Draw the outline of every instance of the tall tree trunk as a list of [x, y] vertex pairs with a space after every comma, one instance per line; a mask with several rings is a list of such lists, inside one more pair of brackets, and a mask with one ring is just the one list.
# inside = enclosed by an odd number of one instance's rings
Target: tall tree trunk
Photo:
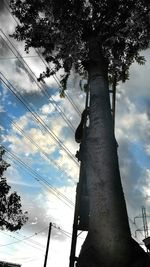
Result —
[[145, 255], [143, 251], [137, 246], [135, 244], [131, 237], [125, 201], [121, 183], [118, 161], [117, 150], [117, 145], [114, 134], [110, 103], [107, 72], [107, 65], [102, 55], [97, 49], [96, 42], [92, 41], [90, 45], [90, 60], [87, 65], [87, 68], [89, 76], [90, 98], [90, 123], [85, 142], [83, 159], [82, 164], [85, 164], [87, 184], [90, 202], [89, 232], [80, 254], [77, 267], [126, 267], [133, 266], [134, 259], [134, 254]]

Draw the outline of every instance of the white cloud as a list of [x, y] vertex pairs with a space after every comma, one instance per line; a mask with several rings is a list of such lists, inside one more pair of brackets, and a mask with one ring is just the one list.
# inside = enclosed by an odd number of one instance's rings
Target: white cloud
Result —
[[150, 145], [145, 145], [145, 149], [147, 154], [150, 155]]
[[116, 123], [117, 127], [118, 127], [116, 130], [116, 136], [118, 133], [118, 139], [119, 137], [119, 133], [121, 136], [121, 130], [123, 133], [123, 137], [127, 136], [130, 137], [130, 141], [132, 140], [133, 142], [136, 141], [140, 140], [143, 141], [149, 137], [150, 135], [150, 122], [148, 117], [146, 113], [145, 112], [141, 113], [140, 114], [136, 108], [134, 112], [131, 112], [133, 111], [124, 114], [120, 119], [120, 121]]
[[4, 0], [1, 0], [0, 15], [0, 21], [1, 29], [5, 29], [5, 32], [8, 34], [13, 33], [13, 32], [15, 28], [16, 23], [15, 22], [11, 15], [8, 11], [7, 7], [8, 7], [6, 3], [5, 4]]
[[[147, 203], [147, 204], [150, 208], [150, 169], [146, 169], [145, 171], [145, 175], [146, 185], [145, 183], [141, 189], [142, 191], [143, 189], [143, 193], [146, 199]], [[141, 180], [143, 178], [142, 176]]]
[[11, 191], [16, 190], [16, 186], [21, 186], [19, 185], [29, 187], [35, 187], [35, 185], [29, 183], [23, 180], [19, 172], [16, 168], [15, 164], [11, 162], [9, 158], [6, 157], [6, 161], [10, 163], [10, 165], [6, 172], [5, 173], [5, 174], [7, 178], [8, 183], [11, 185], [11, 190], [13, 190]]
[[47, 115], [48, 113], [48, 115], [54, 112], [55, 109], [53, 108], [55, 107], [49, 104], [46, 104], [42, 106], [41, 111], [43, 114]]
[[[11, 82], [13, 86], [17, 88], [19, 92], [24, 93], [22, 94], [29, 93], [41, 93], [41, 91], [45, 89], [42, 88], [44, 88], [42, 83], [37, 82], [37, 79], [41, 73], [45, 70], [45, 66], [42, 61], [38, 56], [36, 52], [35, 52], [32, 48], [30, 53], [29, 54], [25, 54], [24, 50], [23, 46], [24, 47], [23, 43], [19, 43], [13, 39], [11, 37], [10, 42], [13, 44], [10, 44], [4, 34], [1, 31], [1, 35], [0, 44], [1, 45], [0, 52], [1, 59], [0, 62], [0, 70], [7, 79]], [[56, 86], [56, 82], [53, 77], [51, 77], [46, 81], [48, 82], [48, 86], [53, 87], [51, 86]], [[19, 58], [21, 54], [25, 58], [23, 59]], [[19, 50], [20, 55], [16, 53], [16, 48], [18, 52]]]
[[[26, 114], [17, 119], [16, 123], [18, 124], [16, 125], [19, 125], [21, 129], [25, 130], [28, 126], [29, 121], [31, 118], [30, 114], [28, 113], [26, 113]], [[15, 130], [15, 126], [13, 125], [12, 124], [12, 129]]]
[[[4, 136], [4, 142], [10, 142], [9, 146], [15, 154], [17, 150], [17, 155], [23, 156], [24, 155], [33, 156], [38, 153], [47, 161], [48, 160], [43, 154], [45, 152], [50, 159], [53, 153], [57, 151], [58, 152], [56, 160], [59, 165], [69, 176], [73, 176], [76, 181], [78, 178], [78, 166], [74, 163], [63, 149], [54, 139], [56, 137], [61, 140], [62, 144], [68, 149], [73, 156], [75, 155], [77, 150], [78, 150], [78, 146], [75, 142], [74, 138], [74, 134], [72, 131], [60, 115], [60, 114], [56, 112], [54, 113], [51, 105], [44, 104], [39, 111], [40, 117], [51, 131], [54, 138], [50, 135], [49, 130], [45, 131], [43, 127], [38, 123], [37, 124], [33, 122], [31, 114], [28, 112], [16, 119], [15, 120], [15, 124], [16, 125], [12, 124], [12, 130], [10, 130], [8, 134]], [[72, 119], [73, 117], [72, 123], [76, 126], [78, 125], [76, 121], [78, 117], [74, 109], [69, 108], [71, 112], [68, 112], [68, 115], [72, 114]], [[61, 108], [67, 109], [68, 104], [66, 99], [60, 100], [56, 94], [54, 96], [56, 100], [60, 102]], [[16, 127], [16, 126], [25, 132], [22, 134]], [[28, 163], [29, 158], [26, 159], [24, 158]], [[40, 126], [40, 128], [37, 127]], [[33, 142], [30, 141], [33, 140]], [[55, 158], [52, 159], [55, 160]]]

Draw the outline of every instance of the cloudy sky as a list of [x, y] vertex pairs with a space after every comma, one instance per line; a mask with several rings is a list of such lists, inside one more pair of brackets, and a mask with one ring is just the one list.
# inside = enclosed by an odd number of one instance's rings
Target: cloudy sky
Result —
[[[0, 120], [1, 142], [6, 149], [5, 159], [12, 165], [8, 169], [6, 175], [10, 184], [21, 196], [24, 210], [29, 212], [29, 221], [20, 231], [15, 233], [0, 231], [0, 260], [20, 263], [24, 267], [34, 266], [38, 267], [43, 264], [49, 223], [53, 223], [48, 262], [50, 266], [68, 266], [70, 249], [75, 197], [76, 184], [78, 180], [79, 165], [74, 156], [79, 147], [74, 140], [74, 132], [79, 122], [81, 113], [84, 108], [85, 96], [79, 89], [79, 76], [72, 73], [68, 86], [67, 98], [63, 99], [59, 98], [59, 84], [60, 74], [47, 80], [45, 85], [37, 83], [36, 77], [44, 70], [45, 64], [35, 50], [31, 50], [29, 55], [24, 53], [23, 43], [18, 43], [9, 37], [17, 23], [9, 12], [7, 2], [0, 0], [0, 75], [1, 79], [0, 88]], [[142, 229], [142, 218], [138, 218], [133, 225], [134, 216], [141, 216], [141, 207], [145, 206], [148, 215], [150, 215], [150, 111], [150, 75], [150, 49], [142, 53], [148, 61], [143, 67], [135, 64], [131, 67], [130, 80], [123, 84], [119, 84], [117, 90], [116, 113], [116, 136], [119, 146], [119, 154], [120, 168], [132, 234], [140, 244], [144, 236]], [[77, 252], [84, 239], [84, 234], [80, 234]], [[150, 219], [148, 216], [148, 224]]]

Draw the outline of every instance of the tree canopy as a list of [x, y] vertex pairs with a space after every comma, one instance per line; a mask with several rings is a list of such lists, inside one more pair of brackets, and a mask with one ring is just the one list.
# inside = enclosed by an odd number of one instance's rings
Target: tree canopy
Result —
[[5, 151], [4, 149], [0, 148], [0, 227], [2, 230], [6, 229], [10, 231], [15, 231], [21, 229], [21, 228], [27, 221], [28, 220], [27, 213], [22, 211], [21, 199], [19, 195], [16, 192], [10, 193], [11, 186], [7, 184], [7, 180], [3, 175], [4, 173], [10, 165], [3, 158]]
[[139, 54], [141, 50], [145, 49], [149, 46], [150, 34], [150, 4], [149, 0], [91, 0], [10, 0], [10, 6], [14, 15], [19, 19], [20, 23], [17, 27], [13, 37], [20, 41], [25, 40], [25, 49], [28, 53], [29, 47], [40, 48], [44, 57], [48, 63], [52, 63], [51, 68], [47, 68], [46, 71], [41, 74], [40, 78], [48, 77], [54, 74], [60, 69], [64, 69], [65, 73], [62, 79], [62, 85], [65, 87], [72, 65], [78, 73], [82, 74], [86, 68], [86, 64], [89, 58], [89, 42], [92, 37], [98, 44], [99, 50], [101, 50], [108, 63], [108, 71], [110, 80], [115, 76], [117, 80], [125, 81], [129, 75], [129, 68], [133, 61], [143, 64], [145, 61], [144, 57]]

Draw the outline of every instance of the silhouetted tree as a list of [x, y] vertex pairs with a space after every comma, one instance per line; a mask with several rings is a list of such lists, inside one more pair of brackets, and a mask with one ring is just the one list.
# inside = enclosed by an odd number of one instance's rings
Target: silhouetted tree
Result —
[[146, 254], [131, 238], [125, 202], [121, 182], [118, 163], [116, 140], [114, 134], [109, 95], [109, 85], [108, 81], [126, 81], [129, 77], [129, 67], [135, 61], [143, 65], [145, 59], [140, 55], [140, 51], [148, 47], [150, 38], [150, 29], [149, 20], [150, 4], [149, 0], [41, 0], [10, 0], [10, 4], [13, 14], [19, 19], [20, 23], [16, 28], [13, 37], [20, 41], [25, 41], [25, 49], [28, 53], [29, 47], [39, 48], [47, 62], [51, 64], [40, 76], [39, 81], [54, 74], [61, 69], [65, 70], [61, 82], [65, 90], [67, 82], [72, 67], [80, 74], [88, 73], [88, 83], [90, 90], [90, 108], [89, 112], [90, 124], [85, 141], [84, 154], [81, 163], [86, 165], [86, 173], [90, 203], [89, 232], [81, 251], [78, 262], [78, 267], [115, 267], [148, 266]]
[[10, 193], [11, 186], [8, 185], [7, 180], [3, 175], [4, 173], [10, 165], [3, 158], [3, 156], [5, 152], [5, 150], [0, 147], [0, 227], [2, 230], [6, 229], [10, 231], [15, 231], [21, 229], [22, 226], [28, 221], [27, 212], [22, 213], [22, 208], [21, 201], [20, 197], [16, 192]]

